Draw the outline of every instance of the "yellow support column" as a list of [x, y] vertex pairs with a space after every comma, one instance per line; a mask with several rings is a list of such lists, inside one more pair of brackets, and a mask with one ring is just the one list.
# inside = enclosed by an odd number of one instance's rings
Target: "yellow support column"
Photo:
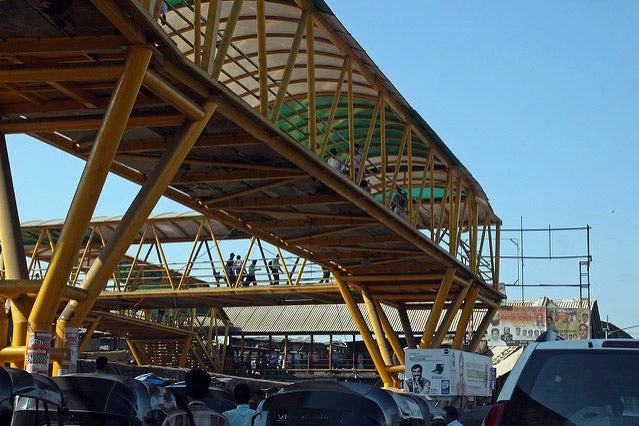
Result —
[[185, 339], [184, 349], [183, 349], [179, 360], [178, 367], [183, 369], [185, 365], [188, 358], [188, 354], [192, 348], [192, 336], [188, 335]]
[[380, 321], [383, 329], [398, 360], [400, 364], [404, 365], [405, 361], [404, 352], [403, 348], [384, 311], [379, 301], [374, 299], [374, 304]]
[[[28, 273], [24, 248], [20, 226], [19, 218], [5, 137], [0, 133], [0, 242], [2, 246], [2, 259], [5, 270], [5, 279], [28, 279]], [[26, 342], [27, 319], [32, 307], [32, 303], [26, 295], [22, 294], [10, 302], [13, 324], [12, 346], [24, 346]], [[0, 329], [0, 349], [8, 344], [8, 319], [3, 306], [1, 306], [2, 313]], [[23, 368], [23, 362], [15, 362], [11, 365], [18, 368]]]
[[442, 284], [439, 290], [429, 316], [424, 333], [421, 339], [419, 347], [424, 348], [430, 346], [436, 327], [438, 323], [448, 294], [456, 272], [455, 268], [449, 268], [446, 272], [442, 281]]
[[461, 349], [465, 335], [466, 329], [472, 314], [475, 302], [479, 293], [479, 287], [474, 284], [469, 291], [464, 302], [464, 306], [457, 327], [453, 341], [452, 346], [453, 349]]
[[393, 382], [393, 378], [387, 370], [387, 368], [367, 326], [361, 313], [354, 300], [346, 283], [343, 282], [341, 275], [337, 272], [333, 272], [336, 283], [345, 302], [358, 328], [375, 366], [385, 386], [388, 387], [392, 386]]
[[54, 319], [63, 291], [76, 260], [78, 251], [84, 237], [119, 143], [132, 110], [152, 54], [151, 48], [144, 46], [131, 46], [128, 53], [123, 74], [115, 87], [114, 91], [83, 173], [67, 216], [52, 259], [29, 317], [30, 332], [41, 331], [51, 331], [51, 324]]
[[102, 316], [98, 316], [91, 324], [87, 330], [86, 331], [83, 338], [78, 347], [78, 358], [83, 353], [87, 346], [89, 342], [92, 335], [97, 328], [102, 318]]
[[431, 347], [439, 347], [443, 341], [453, 321], [453, 320], [469, 290], [470, 285], [461, 288], [461, 290], [453, 302], [449, 307], [439, 328], [439, 329], [433, 338], [431, 342]]
[[[165, 190], [170, 181], [206, 125], [216, 108], [216, 104], [210, 103], [205, 107], [205, 115], [201, 120], [190, 122], [184, 125], [181, 132], [176, 139], [166, 150], [155, 168], [135, 198], [111, 237], [91, 267], [82, 283], [82, 287], [88, 290], [87, 300], [81, 302], [73, 300], [68, 303], [58, 321], [63, 324], [68, 324], [72, 326], [80, 326], [82, 322], [105, 286], [114, 270], [148, 216]], [[63, 330], [64, 326], [57, 327]]]
[[137, 366], [145, 365], [143, 353], [142, 355], [140, 352], [137, 346], [134, 342], [127, 338], [128, 339], [125, 339], [128, 346], [136, 362]]
[[405, 336], [407, 344], [407, 347], [412, 349], [416, 348], [416, 344], [411, 325], [405, 307], [398, 307], [397, 309], [400, 320]]
[[[8, 328], [9, 320], [5, 310], [0, 308], [0, 348], [7, 346], [8, 342]], [[6, 300], [0, 297], [0, 303], [3, 307]]]
[[385, 337], [382, 325], [377, 313], [375, 304], [372, 296], [369, 291], [362, 291], [362, 294], [365, 304], [373, 329], [380, 352], [386, 365], [393, 365], [392, 359]]

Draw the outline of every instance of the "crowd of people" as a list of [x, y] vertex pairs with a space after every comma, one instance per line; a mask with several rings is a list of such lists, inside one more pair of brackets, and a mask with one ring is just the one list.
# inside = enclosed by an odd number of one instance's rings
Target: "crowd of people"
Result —
[[211, 382], [211, 378], [208, 373], [200, 369], [192, 369], [185, 374], [185, 382], [188, 404], [183, 408], [170, 413], [163, 422], [163, 426], [241, 426], [250, 425], [255, 411], [248, 406], [251, 395], [250, 387], [246, 383], [241, 383], [235, 386], [233, 393], [237, 408], [220, 413], [208, 407], [203, 400], [207, 396]]
[[[205, 402], [211, 383], [211, 378], [206, 371], [199, 369], [191, 369], [185, 375], [185, 387], [188, 404], [168, 414], [161, 426], [250, 426], [257, 411], [249, 406], [251, 398], [251, 390], [249, 385], [245, 383], [238, 383], [233, 390], [233, 397], [237, 405], [234, 409], [218, 412], [208, 407]], [[459, 419], [459, 411], [453, 406], [444, 407], [446, 425], [463, 426]]]

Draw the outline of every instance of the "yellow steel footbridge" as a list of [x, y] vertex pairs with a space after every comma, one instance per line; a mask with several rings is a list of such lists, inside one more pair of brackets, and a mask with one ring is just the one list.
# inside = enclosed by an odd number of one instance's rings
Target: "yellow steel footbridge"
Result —
[[[472, 336], [467, 350], [475, 350], [499, 304], [499, 221], [479, 184], [420, 116], [415, 112], [321, 0], [225, 0], [209, 1], [105, 0], [69, 1], [5, 0], [0, 3], [0, 151], [1, 183], [0, 236], [3, 266], [0, 294], [9, 301], [9, 316], [0, 317], [0, 358], [22, 368], [34, 341], [50, 338], [55, 344], [50, 354], [54, 373], [69, 360], [70, 350], [64, 339], [67, 328], [86, 327], [89, 335], [97, 328], [125, 335], [138, 362], [153, 361], [153, 339], [182, 341], [181, 365], [191, 358], [206, 366], [214, 320], [225, 325], [224, 306], [315, 303], [346, 303], [385, 385], [393, 386], [403, 366], [403, 349], [381, 306], [397, 309], [402, 318], [410, 308], [431, 311], [419, 342], [405, 329], [408, 346], [439, 347], [457, 314], [453, 347], [461, 348], [465, 336]], [[75, 195], [65, 220], [54, 227], [21, 228], [4, 135], [24, 133], [87, 161], [80, 180], [69, 184]], [[276, 249], [279, 267], [277, 288], [265, 256], [260, 252], [263, 285], [242, 286], [250, 267], [245, 261], [229, 274], [215, 240], [223, 236], [249, 240], [248, 252], [267, 243]], [[192, 241], [192, 255], [210, 254], [211, 274], [208, 278], [194, 273], [192, 266], [174, 269], [165, 264], [155, 280], [146, 270], [159, 266], [144, 259], [143, 244], [160, 249], [162, 241]], [[140, 191], [122, 217], [112, 222], [91, 218], [109, 171], [139, 184]], [[195, 211], [192, 217], [148, 218], [155, 204], [164, 195]], [[158, 321], [159, 310], [180, 308], [188, 314], [188, 324]], [[304, 265], [308, 263], [332, 272], [330, 280], [305, 282]], [[469, 319], [474, 311], [485, 310], [483, 320], [471, 327]], [[208, 329], [209, 341], [197, 332]], [[133, 312], [155, 312], [133, 318]]]

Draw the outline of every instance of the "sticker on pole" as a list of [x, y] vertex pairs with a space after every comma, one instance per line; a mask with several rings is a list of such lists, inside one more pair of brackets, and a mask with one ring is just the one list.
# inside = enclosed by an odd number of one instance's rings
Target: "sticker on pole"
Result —
[[48, 375], [51, 349], [51, 332], [47, 331], [34, 331], [30, 333], [25, 355], [25, 370], [28, 372], [43, 375]]
[[62, 366], [58, 371], [58, 375], [63, 375], [71, 373], [75, 373], [77, 370], [78, 350], [79, 338], [79, 328], [73, 327], [66, 327], [64, 333], [64, 346], [68, 351], [69, 357], [61, 362]]

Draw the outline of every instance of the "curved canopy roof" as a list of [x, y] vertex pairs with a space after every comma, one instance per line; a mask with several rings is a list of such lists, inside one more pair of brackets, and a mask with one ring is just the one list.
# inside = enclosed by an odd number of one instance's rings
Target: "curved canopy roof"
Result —
[[[218, 35], [221, 40], [228, 26], [235, 25], [219, 79], [224, 85], [258, 111], [263, 97], [260, 88], [260, 71], [265, 72], [267, 84], [266, 95], [270, 118], [277, 109], [278, 95], [283, 97], [277, 125], [307, 147], [312, 145], [309, 119], [314, 108], [316, 118], [316, 151], [326, 159], [333, 146], [344, 160], [349, 154], [349, 140], [353, 140], [363, 150], [370, 184], [379, 188], [383, 178], [391, 185], [391, 175], [381, 177], [384, 161], [387, 168], [399, 161], [398, 183], [404, 188], [411, 187], [418, 189], [426, 170], [430, 151], [434, 152], [436, 186], [441, 189], [446, 183], [446, 169], [454, 168], [472, 187], [476, 199], [482, 200], [488, 210], [487, 197], [477, 182], [420, 115], [407, 102], [322, 0], [308, 0], [289, 1], [273, 0], [264, 2], [264, 56], [260, 57], [260, 42], [258, 0], [244, 0], [237, 12], [237, 22], [233, 23], [234, 1], [221, 1]], [[165, 29], [185, 56], [197, 62], [195, 32], [193, 25], [197, 12], [193, 5], [181, 0], [172, 0], [166, 14]], [[202, 25], [209, 25], [209, 20], [215, 20], [215, 11], [209, 10], [209, 2], [202, 2], [199, 15]], [[422, 199], [428, 200], [429, 192], [423, 192]], [[408, 174], [409, 160], [411, 168], [410, 184]], [[280, 87], [284, 87], [284, 93], [279, 95]], [[349, 127], [352, 113], [353, 127]], [[294, 49], [298, 40], [300, 48]], [[407, 143], [407, 134], [412, 144]]]

